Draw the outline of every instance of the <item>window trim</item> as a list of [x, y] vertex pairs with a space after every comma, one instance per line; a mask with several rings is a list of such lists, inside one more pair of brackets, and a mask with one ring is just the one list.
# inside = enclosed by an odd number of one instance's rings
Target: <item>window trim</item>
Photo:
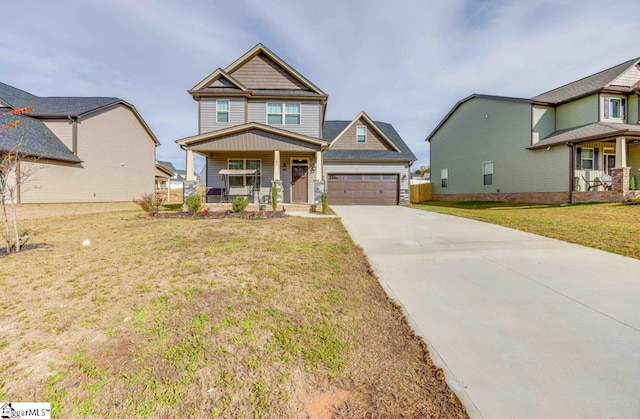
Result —
[[[216, 99], [216, 123], [230, 123], [230, 100], [228, 99]], [[227, 104], [227, 109], [225, 110], [221, 110], [217, 107], [219, 102], [226, 102]], [[222, 114], [226, 114], [227, 116], [227, 121], [220, 121], [219, 119], [219, 115]]]
[[[493, 186], [494, 182], [494, 178], [495, 170], [494, 161], [485, 161], [483, 162], [482, 163], [482, 185], [485, 186]], [[489, 163], [491, 166], [491, 173], [487, 173], [485, 172], [485, 168]], [[490, 176], [491, 181], [490, 183], [486, 183], [486, 176]]]
[[[367, 129], [366, 125], [357, 125], [356, 128], [356, 143], [359, 144], [366, 144], [367, 142]], [[364, 139], [364, 141], [359, 141], [359, 137], [362, 136], [358, 134], [358, 130], [361, 128], [364, 129], [364, 134], [362, 135]]]
[[[301, 102], [289, 102], [285, 101], [281, 102], [272, 101], [270, 102], [266, 102], [265, 112], [266, 114], [266, 118], [265, 120], [267, 125], [275, 126], [284, 125], [289, 125], [298, 126], [302, 125], [302, 107]], [[282, 113], [269, 113], [269, 104], [280, 104], [282, 107]], [[273, 124], [269, 123], [269, 115], [280, 115], [282, 119], [282, 124]], [[286, 119], [287, 115], [298, 115], [298, 124], [287, 124]], [[287, 103], [288, 105], [294, 104], [298, 105], [298, 113], [287, 113], [286, 108]]]
[[[242, 161], [242, 170], [246, 169], [247, 165], [247, 161], [259, 161], [260, 164], [258, 170], [258, 176], [260, 188], [262, 188], [262, 158], [227, 158], [227, 169], [230, 169], [229, 166], [230, 161]], [[232, 187], [243, 187], [252, 186], [247, 184], [247, 177], [252, 177], [245, 175], [234, 175], [229, 177], [243, 177], [243, 185], [239, 186], [237, 185]], [[227, 188], [231, 188], [230, 181], [228, 186], [227, 184]]]
[[441, 188], [447, 188], [448, 186], [448, 178], [449, 173], [448, 168], [441, 168], [440, 172]]
[[[615, 120], [624, 121], [626, 118], [627, 107], [626, 104], [626, 98], [622, 97], [612, 96], [603, 96], [603, 119], [608, 120]], [[618, 108], [619, 112], [619, 116], [612, 116], [613, 112], [613, 101], [619, 102], [619, 106]]]

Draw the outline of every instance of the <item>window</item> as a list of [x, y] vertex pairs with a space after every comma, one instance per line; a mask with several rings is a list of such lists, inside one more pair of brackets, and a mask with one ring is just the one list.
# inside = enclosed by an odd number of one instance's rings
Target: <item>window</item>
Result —
[[272, 102], [267, 104], [267, 123], [270, 125], [300, 125], [300, 110], [301, 106], [300, 103], [278, 103]]
[[483, 185], [485, 186], [489, 186], [493, 185], [494, 164], [491, 160], [490, 162], [483, 162], [482, 167], [483, 181]]
[[359, 143], [366, 143], [366, 126], [357, 126], [356, 129], [356, 142]]
[[261, 185], [261, 160], [257, 159], [230, 159], [228, 162], [228, 169], [257, 169], [257, 176], [247, 175], [229, 176], [229, 187], [235, 187], [252, 186], [258, 189]]
[[624, 98], [606, 97], [604, 99], [604, 118], [611, 119], [625, 119], [625, 102], [626, 102]]
[[229, 100], [216, 100], [216, 121], [219, 123], [224, 123], [229, 122]]
[[441, 170], [441, 186], [442, 188], [446, 188], [448, 185], [448, 168], [444, 168], [442, 169]]
[[592, 148], [582, 148], [581, 157], [581, 168], [589, 170], [594, 169], [594, 149]]

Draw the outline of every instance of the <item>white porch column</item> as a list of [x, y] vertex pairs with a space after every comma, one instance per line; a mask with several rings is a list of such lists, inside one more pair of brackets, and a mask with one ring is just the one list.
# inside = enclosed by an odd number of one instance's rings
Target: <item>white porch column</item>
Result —
[[627, 167], [627, 158], [626, 141], [626, 137], [616, 137], [616, 167], [621, 168]]
[[322, 151], [316, 151], [316, 181], [322, 181], [323, 177], [322, 176]]
[[192, 150], [186, 150], [186, 176], [185, 180], [188, 181], [195, 181], [194, 166], [194, 155]]
[[280, 180], [280, 154], [279, 150], [275, 150], [274, 153], [274, 180]]

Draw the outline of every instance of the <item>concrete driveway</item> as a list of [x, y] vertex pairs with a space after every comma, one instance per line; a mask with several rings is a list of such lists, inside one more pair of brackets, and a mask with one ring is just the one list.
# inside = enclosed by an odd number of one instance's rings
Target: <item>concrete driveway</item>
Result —
[[448, 383], [461, 399], [473, 418], [640, 418], [640, 261], [543, 237], [476, 221], [401, 207], [332, 206], [356, 242], [363, 247], [382, 283], [390, 294], [402, 304], [418, 332], [429, 344], [433, 360], [445, 369]]

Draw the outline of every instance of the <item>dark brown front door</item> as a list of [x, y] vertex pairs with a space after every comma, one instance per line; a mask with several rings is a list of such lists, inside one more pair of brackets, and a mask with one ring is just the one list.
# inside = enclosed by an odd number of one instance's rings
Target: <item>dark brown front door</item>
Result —
[[308, 166], [304, 165], [292, 165], [292, 171], [291, 202], [302, 202], [306, 203], [308, 199]]

